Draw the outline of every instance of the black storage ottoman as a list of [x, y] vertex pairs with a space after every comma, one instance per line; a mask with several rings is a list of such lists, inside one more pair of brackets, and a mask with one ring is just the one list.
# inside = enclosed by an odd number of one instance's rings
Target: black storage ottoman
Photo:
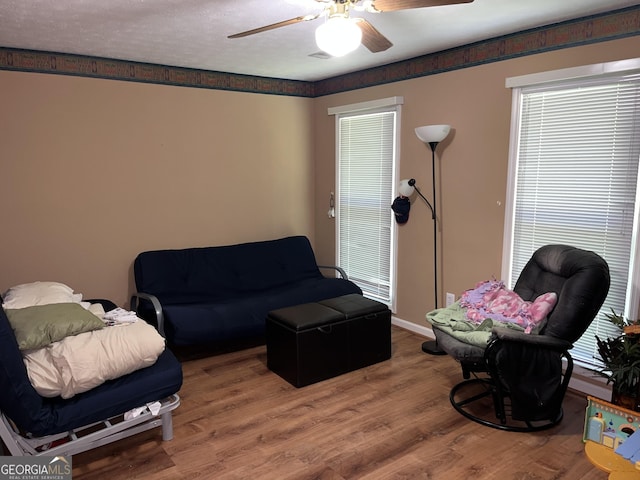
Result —
[[269, 312], [266, 323], [267, 365], [270, 370], [276, 373], [296, 387], [301, 387], [389, 359], [391, 355], [391, 313], [386, 305], [357, 294], [351, 294], [314, 303], [309, 303], [280, 309]]

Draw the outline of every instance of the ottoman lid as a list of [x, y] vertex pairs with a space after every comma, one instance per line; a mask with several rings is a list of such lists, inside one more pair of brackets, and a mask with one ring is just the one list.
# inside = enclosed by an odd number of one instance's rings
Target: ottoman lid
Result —
[[319, 303], [343, 314], [345, 319], [349, 319], [375, 313], [384, 312], [388, 310], [387, 305], [377, 301], [370, 299], [358, 294], [349, 294], [342, 296], [320, 301]]
[[269, 312], [268, 317], [296, 331], [300, 331], [334, 323], [345, 319], [344, 315], [338, 311], [318, 303], [308, 303], [282, 308]]

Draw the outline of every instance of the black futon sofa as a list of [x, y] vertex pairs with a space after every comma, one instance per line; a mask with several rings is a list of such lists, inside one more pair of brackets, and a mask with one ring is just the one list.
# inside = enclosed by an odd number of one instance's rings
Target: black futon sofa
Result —
[[[222, 246], [150, 251], [140, 253], [134, 261], [134, 273], [137, 292], [132, 295], [131, 309], [151, 323], [156, 325], [169, 344], [179, 346], [198, 345], [264, 337], [267, 313], [275, 309], [362, 292], [356, 284], [350, 281], [340, 267], [318, 267], [309, 239], [304, 236], [293, 236], [280, 239]], [[330, 268], [339, 271], [342, 278], [323, 276], [319, 268]]]

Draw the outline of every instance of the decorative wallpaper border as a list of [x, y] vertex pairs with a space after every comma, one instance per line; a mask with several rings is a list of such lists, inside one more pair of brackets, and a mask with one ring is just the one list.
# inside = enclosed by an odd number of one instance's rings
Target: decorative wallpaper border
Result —
[[278, 95], [309, 97], [316, 97], [460, 69], [493, 62], [560, 49], [632, 36], [640, 35], [640, 5], [610, 12], [524, 31], [394, 63], [314, 82], [280, 79], [142, 63], [51, 52], [35, 51], [0, 47], [0, 70], [6, 70], [80, 76], [117, 80]]
[[388, 83], [460, 69], [544, 52], [632, 36], [640, 35], [640, 5], [606, 13], [528, 30], [406, 60], [316, 82], [314, 96], [321, 96], [360, 88]]
[[97, 78], [190, 87], [293, 96], [314, 97], [314, 83], [203, 70], [184, 68], [69, 54], [6, 48], [0, 47], [0, 70], [6, 70], [93, 77]]

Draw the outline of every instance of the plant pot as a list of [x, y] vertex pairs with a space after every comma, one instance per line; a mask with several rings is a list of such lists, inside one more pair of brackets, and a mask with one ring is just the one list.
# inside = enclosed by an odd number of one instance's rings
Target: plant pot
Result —
[[635, 394], [624, 392], [617, 391], [615, 384], [613, 385], [611, 403], [627, 409], [640, 412], [640, 396], [637, 391]]

